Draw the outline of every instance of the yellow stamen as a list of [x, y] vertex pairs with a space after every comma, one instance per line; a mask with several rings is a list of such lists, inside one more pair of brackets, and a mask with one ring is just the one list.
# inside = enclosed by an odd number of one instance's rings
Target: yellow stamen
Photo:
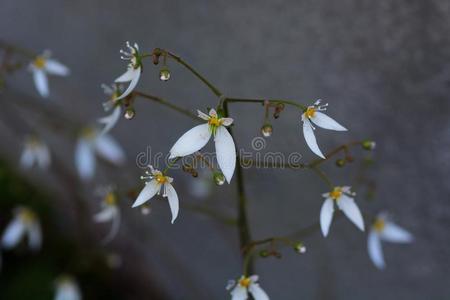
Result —
[[34, 212], [28, 209], [23, 209], [22, 211], [21, 209], [20, 216], [21, 220], [25, 223], [30, 223], [34, 221], [36, 217], [35, 216]]
[[46, 63], [46, 59], [44, 57], [40, 56], [39, 56], [37, 57], [36, 57], [33, 63], [35, 67], [39, 69], [43, 69], [44, 68]]
[[214, 127], [218, 127], [222, 125], [222, 120], [217, 118], [218, 117], [211, 117], [208, 121], [208, 123], [209, 125]]
[[249, 287], [251, 283], [251, 279], [247, 277], [245, 277], [239, 280], [239, 284], [243, 287], [247, 288]]
[[373, 225], [374, 229], [378, 232], [382, 232], [385, 226], [385, 221], [382, 219], [377, 219]]
[[105, 196], [104, 200], [107, 205], [115, 205], [116, 203], [116, 197], [114, 193], [110, 192]]
[[342, 193], [342, 188], [340, 187], [336, 187], [330, 192], [330, 196], [333, 200], [338, 201], [340, 197], [341, 197], [343, 192]]
[[163, 175], [164, 174], [158, 174], [156, 175], [155, 176], [155, 180], [160, 184], [164, 184], [168, 182], [168, 177]]
[[310, 118], [314, 117], [316, 112], [316, 108], [312, 107], [308, 107], [305, 113], [306, 117]]

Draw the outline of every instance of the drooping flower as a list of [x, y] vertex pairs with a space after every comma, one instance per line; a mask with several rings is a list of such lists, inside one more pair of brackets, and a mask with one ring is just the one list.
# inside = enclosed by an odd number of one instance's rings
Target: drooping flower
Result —
[[315, 128], [312, 123], [322, 128], [337, 131], [347, 131], [347, 129], [338, 123], [333, 119], [320, 111], [326, 111], [328, 104], [320, 105], [321, 100], [317, 100], [313, 105], [308, 107], [303, 113], [301, 118], [303, 123], [303, 132], [306, 143], [313, 152], [320, 157], [325, 159], [325, 157], [319, 148], [317, 144], [316, 138], [314, 132]]
[[54, 300], [81, 300], [82, 296], [81, 291], [77, 283], [73, 277], [69, 275], [62, 275], [61, 277], [56, 280], [56, 290]]
[[112, 110], [112, 113], [107, 116], [98, 119], [98, 122], [104, 125], [104, 127], [100, 133], [103, 134], [108, 132], [115, 126], [119, 119], [121, 115], [122, 111], [120, 100], [118, 100], [119, 95], [121, 94], [121, 90], [118, 84], [113, 84], [115, 85], [109, 86], [103, 83], [102, 87], [105, 93], [110, 96], [109, 100], [103, 103], [103, 106], [106, 112]]
[[198, 116], [208, 123], [196, 126], [188, 131], [179, 138], [170, 151], [170, 158], [181, 157], [189, 155], [199, 150], [205, 146], [213, 134], [214, 137], [216, 154], [218, 164], [228, 183], [230, 182], [233, 175], [236, 163], [236, 151], [234, 142], [231, 135], [226, 128], [226, 126], [230, 126], [233, 122], [232, 118], [221, 118], [214, 109], [211, 109], [208, 115], [198, 110]]
[[167, 198], [170, 206], [172, 217], [171, 223], [173, 224], [178, 215], [179, 207], [179, 202], [177, 194], [173, 186], [172, 187], [173, 178], [167, 176], [160, 171], [155, 169], [150, 165], [149, 167], [150, 171], [146, 171], [146, 176], [141, 176], [142, 179], [146, 180], [146, 185], [140, 193], [132, 206], [133, 208], [143, 204], [149, 200], [157, 194], [159, 195], [162, 188], [163, 192], [162, 196]]
[[329, 230], [332, 220], [334, 213], [334, 202], [337, 206], [346, 216], [352, 222], [362, 231], [364, 231], [364, 222], [360, 211], [358, 207], [355, 203], [353, 198], [356, 194], [351, 192], [351, 188], [348, 186], [343, 186], [341, 187], [335, 187], [332, 191], [328, 193], [324, 193], [322, 196], [326, 199], [323, 204], [321, 208], [320, 215], [320, 223], [322, 232], [325, 237], [328, 235]]
[[119, 100], [129, 95], [133, 90], [136, 86], [139, 80], [142, 70], [142, 63], [138, 45], [135, 42], [132, 47], [127, 40], [126, 45], [129, 51], [120, 50], [121, 55], [122, 53], [121, 59], [130, 61], [127, 67], [127, 71], [116, 79], [115, 80], [116, 83], [123, 83], [130, 82], [128, 87], [123, 94], [122, 94], [116, 99]]
[[50, 165], [51, 161], [50, 152], [47, 146], [43, 141], [38, 138], [34, 136], [31, 136], [26, 138], [23, 151], [21, 155], [20, 162], [20, 166], [24, 169], [29, 169], [36, 164], [40, 169], [47, 170]]
[[248, 277], [242, 276], [237, 282], [234, 280], [230, 280], [226, 288], [226, 289], [231, 291], [231, 300], [244, 300], [248, 299], [248, 292], [252, 295], [255, 300], [269, 300], [268, 296], [265, 292], [259, 285], [257, 282], [259, 277], [257, 275], [253, 275]]
[[83, 129], [77, 143], [75, 153], [75, 161], [78, 172], [80, 176], [83, 180], [88, 180], [92, 178], [95, 172], [96, 164], [96, 159], [95, 154], [98, 154], [102, 158], [116, 165], [122, 165], [125, 161], [125, 153], [119, 144], [108, 134], [100, 134], [100, 132], [92, 128], [88, 127]]
[[5, 230], [2, 237], [2, 248], [8, 250], [13, 248], [18, 245], [21, 240], [27, 235], [28, 240], [28, 244], [29, 248], [33, 251], [37, 251], [41, 248], [42, 240], [42, 235], [41, 226], [39, 220], [37, 216], [31, 209], [24, 207], [17, 207], [14, 212], [14, 217]]
[[69, 75], [70, 71], [67, 67], [54, 59], [50, 59], [51, 55], [49, 51], [45, 51], [42, 55], [37, 56], [29, 65], [29, 70], [32, 72], [35, 85], [39, 93], [43, 97], [48, 97], [49, 95], [48, 81], [47, 74], [53, 75], [64, 76]]
[[117, 196], [111, 188], [108, 188], [105, 192], [101, 206], [102, 207], [101, 211], [94, 215], [93, 219], [97, 223], [102, 223], [111, 222], [111, 228], [109, 232], [102, 241], [103, 244], [109, 243], [116, 235], [120, 227], [120, 221], [121, 219], [120, 210], [117, 203]]
[[380, 213], [377, 217], [372, 225], [371, 229], [368, 236], [368, 252], [371, 259], [375, 266], [380, 269], [385, 269], [385, 264], [381, 241], [385, 241], [395, 243], [409, 243], [413, 241], [413, 237], [412, 234], [390, 221], [385, 213]]

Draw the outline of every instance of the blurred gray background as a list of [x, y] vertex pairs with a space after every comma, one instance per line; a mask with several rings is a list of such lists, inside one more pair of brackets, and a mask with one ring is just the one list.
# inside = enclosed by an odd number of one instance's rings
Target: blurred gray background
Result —
[[[445, 0], [427, 1], [416, 0], [268, 1], [61, 1], [53, 0], [31, 1], [1, 0], [0, 5], [1, 39], [37, 51], [51, 49], [55, 57], [70, 67], [73, 74], [67, 78], [50, 77], [51, 96], [49, 102], [38, 97], [29, 72], [19, 72], [7, 79], [8, 87], [1, 96], [3, 104], [24, 98], [43, 106], [55, 106], [81, 122], [93, 122], [103, 114], [101, 103], [106, 100], [99, 84], [110, 82], [123, 72], [125, 65], [119, 58], [119, 50], [128, 39], [149, 52], [155, 47], [167, 48], [182, 56], [229, 96], [297, 99], [306, 105], [320, 98], [330, 103], [328, 113], [349, 129], [348, 133], [318, 132], [319, 143], [324, 150], [352, 140], [370, 138], [376, 141], [375, 165], [368, 174], [378, 185], [373, 201], [357, 200], [362, 210], [372, 215], [384, 209], [393, 214], [397, 223], [412, 232], [417, 239], [410, 245], [384, 244], [387, 269], [379, 272], [371, 263], [366, 252], [366, 236], [344, 219], [334, 221], [329, 238], [323, 239], [319, 232], [305, 239], [308, 250], [303, 256], [284, 248], [282, 259], [269, 258], [256, 260], [256, 273], [260, 275], [260, 282], [272, 299], [441, 299], [449, 296], [450, 253], [449, 156], [450, 137], [449, 101], [450, 89], [450, 2]], [[157, 286], [168, 299], [227, 299], [226, 282], [242, 273], [236, 229], [183, 208], [176, 223], [171, 226], [167, 204], [157, 200], [150, 215], [143, 216], [124, 201], [125, 220], [117, 240], [108, 247], [123, 257], [123, 269], [142, 286]], [[256, 239], [288, 234], [318, 221], [322, 195], [328, 188], [311, 171], [245, 170], [252, 236]], [[127, 152], [128, 164], [123, 170], [102, 166], [93, 182], [82, 187], [84, 197], [94, 213], [99, 205], [92, 192], [97, 185], [113, 182], [124, 188], [139, 186], [141, 170], [135, 164], [135, 156], [151, 145], [152, 152], [167, 152], [178, 137], [195, 123], [160, 106], [141, 100], [136, 104], [137, 116], [131, 121], [122, 119], [112, 132]], [[217, 99], [184, 69], [171, 62], [172, 79], [166, 83], [158, 81], [158, 68], [147, 61], [138, 89], [167, 98], [193, 111], [215, 105]], [[298, 111], [287, 108], [280, 119], [273, 122], [274, 132], [263, 151], [301, 152], [305, 162], [316, 157], [306, 148], [300, 129]], [[213, 187], [213, 194], [205, 199], [192, 196], [192, 179], [181, 172], [174, 172], [180, 202], [192, 205], [208, 205], [229, 216], [236, 216], [236, 185]], [[259, 106], [235, 105], [230, 109], [235, 122], [236, 141], [240, 148], [250, 150], [252, 137], [258, 136], [264, 113]], [[24, 175], [37, 185], [55, 192], [54, 206], [61, 212], [59, 222], [64, 230], [74, 230], [70, 194], [55, 174], [43, 177], [38, 170]], [[5, 119], [0, 121], [1, 155], [13, 165], [17, 164], [24, 132]], [[44, 131], [55, 154], [72, 172], [74, 138], [61, 138], [60, 133]], [[332, 161], [325, 167], [336, 184], [347, 184], [357, 167], [335, 168]], [[22, 112], [31, 121], [37, 112]], [[355, 150], [354, 156], [361, 159], [362, 151]], [[99, 238], [106, 228], [97, 228]]]

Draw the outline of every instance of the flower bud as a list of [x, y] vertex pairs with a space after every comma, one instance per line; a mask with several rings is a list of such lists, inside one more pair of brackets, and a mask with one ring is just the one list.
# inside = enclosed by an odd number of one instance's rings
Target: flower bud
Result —
[[259, 253], [259, 256], [265, 258], [269, 256], [270, 255], [269, 251], [265, 250], [261, 250]]
[[215, 172], [213, 176], [214, 181], [216, 185], [220, 186], [224, 184], [225, 182], [225, 176], [220, 172]]
[[128, 120], [130, 120], [134, 118], [135, 116], [135, 112], [134, 108], [130, 107], [129, 107], [125, 110], [124, 117]]
[[171, 75], [169, 68], [167, 66], [163, 66], [160, 70], [159, 77], [160, 75], [160, 80], [163, 81], [168, 81], [170, 79]]
[[362, 142], [362, 145], [363, 149], [370, 151], [375, 149], [376, 145], [377, 144], [373, 141], [369, 140], [366, 140]]
[[306, 248], [304, 244], [302, 242], [298, 242], [294, 245], [294, 249], [297, 253], [302, 254], [304, 254], [306, 252]]
[[270, 137], [272, 135], [273, 129], [273, 128], [271, 124], [266, 124], [261, 127], [261, 132], [264, 137]]
[[275, 108], [275, 110], [273, 114], [273, 116], [275, 119], [279, 118], [280, 114], [284, 109], [285, 105], [282, 103], [278, 103]]
[[344, 159], [337, 159], [335, 163], [337, 165], [335, 166], [342, 167], [346, 164], [346, 160]]

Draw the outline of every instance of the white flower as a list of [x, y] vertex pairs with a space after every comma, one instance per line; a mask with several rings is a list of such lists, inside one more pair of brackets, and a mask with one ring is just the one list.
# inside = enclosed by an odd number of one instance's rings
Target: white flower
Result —
[[46, 144], [42, 141], [36, 137], [30, 136], [25, 140], [24, 147], [20, 160], [20, 166], [24, 169], [30, 169], [35, 163], [40, 169], [47, 170], [51, 163], [50, 152]]
[[75, 161], [78, 172], [81, 178], [85, 180], [88, 180], [92, 178], [95, 172], [96, 164], [95, 152], [102, 158], [114, 164], [119, 165], [123, 164], [125, 161], [125, 155], [123, 150], [117, 142], [108, 134], [99, 134], [99, 132], [89, 127], [84, 129], [77, 143], [75, 151]]
[[117, 100], [121, 92], [118, 84], [110, 86], [103, 84], [102, 87], [105, 93], [110, 96], [109, 100], [103, 103], [105, 111], [109, 111], [112, 110], [112, 113], [109, 115], [98, 119], [98, 122], [104, 125], [104, 127], [101, 132], [101, 135], [111, 130], [115, 126], [119, 119], [122, 111], [120, 100]]
[[120, 225], [120, 210], [117, 204], [117, 198], [115, 193], [111, 190], [109, 190], [104, 197], [101, 206], [102, 206], [102, 210], [96, 214], [95, 214], [93, 218], [95, 222], [100, 223], [111, 222], [111, 229], [107, 236], [102, 240], [102, 243], [105, 244], [111, 241], [115, 237], [118, 232]]
[[116, 79], [115, 80], [116, 83], [123, 83], [130, 82], [128, 87], [123, 94], [116, 99], [119, 100], [125, 97], [131, 93], [136, 86], [139, 80], [142, 70], [142, 64], [138, 45], [135, 43], [132, 47], [127, 40], [126, 45], [129, 50], [129, 52], [124, 51], [120, 50], [121, 55], [122, 53], [121, 59], [125, 60], [129, 60], [130, 62], [127, 67], [127, 71]]
[[56, 281], [56, 291], [55, 295], [54, 300], [81, 300], [82, 298], [81, 291], [76, 281], [71, 277], [72, 276], [64, 275]]
[[236, 163], [236, 151], [234, 142], [231, 135], [225, 127], [226, 126], [230, 126], [233, 122], [233, 118], [220, 118], [215, 110], [211, 109], [208, 115], [198, 110], [199, 117], [206, 121], [206, 124], [199, 125], [191, 129], [179, 138], [170, 151], [170, 158], [181, 157], [192, 154], [205, 146], [210, 139], [213, 134], [214, 136], [216, 153], [218, 164], [228, 183], [230, 182], [233, 175]]
[[243, 276], [236, 282], [234, 280], [230, 280], [228, 284], [226, 289], [231, 291], [231, 300], [247, 300], [249, 291], [255, 300], [269, 300], [268, 296], [265, 292], [259, 285], [257, 282], [258, 280], [258, 275], [253, 275], [249, 277]]
[[13, 219], [9, 224], [5, 230], [3, 234], [1, 243], [4, 249], [11, 249], [18, 245], [21, 240], [27, 235], [28, 239], [28, 245], [31, 250], [36, 251], [41, 248], [42, 240], [42, 233], [40, 223], [37, 216], [31, 209], [24, 207], [18, 207], [14, 213], [15, 215]]
[[179, 207], [179, 202], [177, 194], [174, 188], [171, 183], [173, 182], [173, 178], [166, 176], [160, 171], [155, 169], [149, 165], [150, 171], [146, 171], [147, 176], [143, 176], [140, 178], [148, 180], [145, 186], [138, 196], [132, 207], [136, 207], [146, 202], [150, 199], [157, 194], [159, 195], [162, 187], [163, 191], [163, 196], [168, 198], [169, 205], [171, 210], [172, 218], [171, 222], [173, 224], [178, 215]]
[[358, 207], [355, 203], [353, 198], [355, 195], [355, 193], [351, 193], [349, 186], [345, 186], [341, 187], [335, 187], [331, 192], [321, 195], [326, 199], [323, 204], [320, 213], [320, 223], [322, 232], [325, 237], [328, 235], [329, 230], [332, 220], [334, 212], [334, 202], [336, 202], [337, 206], [347, 217], [351, 221], [362, 231], [364, 231], [364, 222], [360, 211]]
[[43, 97], [48, 97], [49, 93], [47, 74], [63, 76], [69, 75], [70, 71], [66, 66], [57, 61], [50, 58], [50, 51], [46, 51], [41, 55], [36, 57], [33, 62], [29, 66], [29, 70], [32, 72], [35, 85], [39, 93]]
[[384, 257], [381, 244], [381, 241], [385, 241], [395, 243], [409, 243], [413, 241], [413, 237], [410, 233], [391, 222], [387, 218], [386, 214], [383, 213], [378, 215], [375, 221], [372, 226], [368, 236], [368, 252], [371, 259], [377, 268], [381, 269], [385, 268], [385, 264]]
[[319, 148], [317, 144], [316, 138], [314, 132], [315, 128], [312, 123], [322, 128], [331, 130], [340, 131], [347, 131], [347, 129], [325, 114], [319, 111], [325, 111], [328, 104], [320, 105], [321, 100], [317, 100], [313, 106], [309, 106], [304, 112], [301, 117], [303, 122], [303, 133], [307, 144], [312, 151], [317, 155], [325, 159], [325, 157]]

